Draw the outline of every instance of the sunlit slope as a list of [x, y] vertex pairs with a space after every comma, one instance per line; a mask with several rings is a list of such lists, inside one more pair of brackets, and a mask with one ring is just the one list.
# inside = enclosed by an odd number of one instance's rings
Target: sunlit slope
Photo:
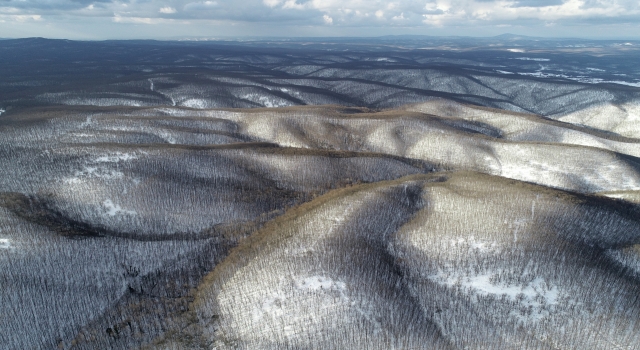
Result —
[[598, 194], [612, 198], [622, 199], [633, 203], [640, 204], [640, 191], [620, 191], [616, 192], [603, 192]]
[[[639, 154], [640, 144], [636, 140], [608, 138], [604, 133], [589, 132], [572, 126], [563, 128], [561, 124], [533, 116], [502, 114], [496, 111], [479, 110], [487, 115], [482, 122], [464, 119], [464, 114], [460, 117], [440, 117], [428, 114], [398, 110], [368, 113], [355, 109], [321, 109], [315, 107], [287, 109], [276, 113], [260, 110], [237, 113], [212, 112], [217, 118], [226, 118], [237, 123], [239, 132], [257, 140], [273, 142], [282, 146], [377, 152], [427, 161], [446, 168], [478, 171], [553, 187], [583, 192], [590, 192], [640, 189], [639, 160], [633, 156]], [[535, 139], [517, 137], [525, 132], [542, 135]], [[507, 123], [507, 117], [511, 117], [516, 125], [521, 125], [519, 129]]]
[[[470, 348], [489, 349], [594, 348], [631, 347], [638, 342], [638, 278], [620, 273], [620, 260], [611, 257], [640, 243], [640, 226], [635, 208], [590, 197], [584, 197], [506, 179], [474, 173], [446, 173], [442, 175], [421, 176], [337, 190], [292, 210], [270, 223], [231, 252], [228, 258], [208, 275], [199, 288], [193, 306], [201, 332], [200, 336], [218, 348]], [[182, 337], [178, 334], [162, 343], [179, 346]]]
[[640, 123], [640, 101], [635, 100], [618, 104], [610, 103], [606, 103], [600, 104], [572, 112], [553, 116], [553, 118], [564, 122], [587, 126], [603, 130], [607, 130], [624, 136], [640, 139], [640, 128], [637, 123]]
[[426, 103], [378, 112], [358, 108], [322, 107], [295, 107], [279, 109], [227, 110], [198, 110], [179, 108], [78, 109], [72, 114], [59, 115], [54, 112], [39, 112], [40, 117], [18, 131], [8, 128], [7, 137], [14, 147], [35, 142], [61, 142], [65, 144], [162, 144], [171, 149], [180, 145], [203, 146], [241, 144], [252, 149], [250, 143], [265, 142], [284, 147], [386, 154], [420, 161], [455, 170], [473, 170], [553, 187], [583, 192], [622, 191], [639, 191], [640, 140], [532, 115], [470, 106], [442, 100], [435, 100]]
[[[570, 144], [607, 149], [638, 157], [640, 156], [640, 139], [637, 135], [616, 133], [615, 128], [611, 128], [604, 125], [598, 128], [580, 123], [573, 123], [561, 117], [559, 121], [530, 114], [526, 114], [462, 104], [445, 100], [433, 100], [428, 102], [407, 106], [405, 110], [416, 111], [451, 119], [453, 123], [458, 123], [472, 129], [476, 128], [478, 132], [491, 131], [498, 136], [511, 141], [521, 141], [544, 142]], [[604, 111], [599, 118], [603, 120], [615, 120], [616, 116]]]

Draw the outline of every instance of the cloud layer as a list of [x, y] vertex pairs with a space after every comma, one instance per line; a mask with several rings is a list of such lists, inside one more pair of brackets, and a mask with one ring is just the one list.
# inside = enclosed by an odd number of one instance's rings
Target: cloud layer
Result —
[[[140, 24], [174, 26], [200, 26], [225, 23], [236, 27], [230, 33], [237, 33], [239, 28], [246, 27], [245, 35], [278, 35], [282, 32], [295, 34], [296, 32], [277, 30], [284, 28], [307, 28], [299, 33], [308, 33], [310, 28], [332, 27], [318, 30], [318, 34], [348, 35], [353, 28], [373, 28], [372, 35], [403, 32], [412, 33], [433, 30], [440, 34], [446, 34], [448, 28], [453, 35], [468, 32], [470, 36], [475, 33], [474, 28], [535, 27], [557, 27], [561, 34], [562, 28], [594, 25], [614, 27], [628, 26], [637, 27], [640, 22], [640, 3], [636, 0], [398, 0], [244, 0], [114, 0], [0, 0], [0, 29], [8, 28], [8, 23], [23, 23], [22, 28], [37, 27], [47, 27], [43, 23], [58, 27], [75, 23], [75, 27], [94, 22], [97, 26], [94, 30], [98, 37], [107, 24]], [[257, 27], [264, 28], [260, 32], [250, 33]], [[159, 36], [166, 35], [165, 30], [159, 30]], [[87, 26], [87, 30], [90, 34], [93, 30]], [[11, 29], [2, 31], [10, 34]]]

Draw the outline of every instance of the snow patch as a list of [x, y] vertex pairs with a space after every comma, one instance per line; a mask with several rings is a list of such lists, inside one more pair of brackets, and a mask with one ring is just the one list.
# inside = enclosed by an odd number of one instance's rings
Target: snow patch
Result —
[[517, 49], [511, 48], [513, 49], [507, 49], [507, 51], [517, 53], [523, 53], [526, 51], [522, 49]]
[[107, 162], [112, 163], [116, 163], [122, 161], [127, 161], [133, 159], [137, 159], [138, 157], [134, 154], [117, 152], [117, 153], [110, 155], [103, 156], [96, 159], [95, 160], [94, 162], [99, 163], [105, 163]]
[[[208, 105], [207, 101], [202, 99], [189, 99], [182, 102], [181, 105], [189, 108], [200, 109], [206, 109]], [[175, 107], [175, 102], [173, 98], [171, 98], [173, 106], [174, 105]]]
[[9, 239], [0, 239], [0, 249], [4, 249], [9, 250], [15, 249], [14, 248], [11, 243]]
[[109, 170], [101, 168], [86, 166], [82, 170], [74, 172], [74, 177], [65, 179], [64, 182], [70, 184], [76, 184], [81, 182], [85, 178], [97, 178], [110, 180], [122, 178], [124, 175], [123, 173], [115, 170]]
[[168, 143], [171, 144], [176, 144], [177, 142], [177, 141], [171, 134], [171, 133], [164, 131], [160, 132], [157, 134]]
[[179, 109], [170, 108], [166, 107], [168, 108], [159, 108], [155, 110], [158, 111], [158, 112], [169, 116], [176, 116], [181, 117], [186, 115], [184, 111]]
[[[520, 297], [524, 297], [526, 303], [532, 305], [542, 305], [540, 304], [556, 305], [558, 298], [558, 290], [556, 286], [551, 287], [547, 286], [544, 279], [539, 277], [535, 279], [531, 282], [522, 286], [515, 286], [500, 284], [497, 285], [490, 282], [493, 275], [487, 274], [469, 278], [461, 282], [462, 286], [474, 289], [478, 294], [485, 295], [506, 295], [510, 300], [514, 301]], [[537, 297], [544, 298], [536, 300]]]
[[117, 179], [124, 177], [123, 173], [119, 171], [111, 169], [100, 167], [95, 164], [104, 163], [117, 163], [123, 161], [127, 161], [138, 158], [138, 156], [132, 153], [127, 153], [117, 152], [112, 154], [104, 155], [90, 161], [91, 165], [84, 166], [83, 169], [75, 172], [73, 177], [65, 179], [64, 182], [70, 184], [77, 184], [86, 178], [97, 178], [110, 180]]
[[435, 275], [427, 276], [428, 279], [442, 285], [454, 288], [458, 288], [464, 293], [474, 296], [492, 296], [499, 300], [503, 298], [507, 298], [507, 303], [514, 303], [515, 307], [509, 314], [522, 323], [535, 323], [550, 315], [550, 311], [560, 302], [560, 292], [557, 286], [552, 286], [543, 277], [538, 277], [526, 283], [510, 283], [500, 279], [501, 272], [480, 274], [464, 275], [459, 271], [453, 270], [448, 273], [442, 272]]
[[136, 211], [127, 210], [123, 209], [120, 205], [114, 204], [109, 198], [102, 203], [106, 210], [105, 214], [111, 216], [111, 217], [115, 216], [119, 214], [132, 215], [137, 215]]
[[80, 128], [86, 128], [92, 125], [92, 121], [93, 123], [92, 118], [91, 116], [87, 116], [86, 121], [80, 124]]
[[296, 281], [296, 288], [300, 290], [336, 290], [341, 291], [346, 289], [345, 283], [337, 281], [335, 281], [328, 277], [320, 276], [312, 276]]
[[479, 240], [474, 237], [475, 236], [471, 236], [467, 238], [460, 238], [453, 240], [448, 241], [452, 247], [459, 248], [485, 253], [492, 252], [499, 252], [500, 250], [498, 243], [494, 242]]
[[583, 83], [593, 84], [606, 83], [616, 84], [635, 87], [640, 87], [640, 81], [633, 82], [616, 80], [607, 80], [600, 78], [591, 77], [582, 75], [576, 76], [572, 76], [565, 74], [551, 73], [547, 72], [543, 72], [544, 68], [538, 71], [526, 73], [515, 73], [499, 70], [495, 70], [499, 73], [506, 74], [517, 74], [525, 76], [530, 76], [540, 78], [559, 78], [571, 80], [576, 81]]
[[521, 60], [532, 61], [536, 61], [545, 62], [550, 61], [550, 59], [544, 58], [539, 58], [523, 57], [519, 57], [514, 59]]
[[284, 311], [282, 306], [287, 299], [283, 292], [273, 292], [270, 296], [263, 300], [262, 304], [258, 307], [254, 308], [252, 315], [253, 321], [256, 322], [261, 320], [265, 314], [267, 314], [273, 317], [279, 317], [284, 315]]
[[60, 99], [52, 98], [46, 94], [44, 94], [36, 97], [52, 102], [59, 103], [67, 105], [76, 106], [82, 106], [86, 105], [91, 106], [127, 106], [140, 107], [144, 105], [144, 102], [136, 100], [132, 100], [125, 98], [96, 98], [72, 97], [64, 99]]
[[280, 91], [286, 93], [295, 95], [300, 96], [300, 92], [296, 91], [292, 91], [288, 89], [284, 88], [280, 88]]
[[0, 109], [0, 115], [1, 115], [7, 111], [4, 109]]
[[280, 99], [273, 99], [267, 96], [256, 94], [248, 94], [243, 96], [240, 98], [255, 102], [260, 104], [268, 108], [283, 107], [289, 106], [291, 105], [288, 101]]

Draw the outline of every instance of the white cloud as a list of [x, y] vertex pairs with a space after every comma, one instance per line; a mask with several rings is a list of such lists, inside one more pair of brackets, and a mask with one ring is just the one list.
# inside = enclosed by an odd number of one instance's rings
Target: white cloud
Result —
[[144, 24], [158, 24], [170, 22], [173, 20], [167, 19], [146, 17], [122, 16], [118, 14], [113, 14], [112, 21], [116, 23]]
[[12, 14], [19, 13], [20, 11], [20, 9], [13, 7], [0, 7], [0, 14]]
[[283, 1], [280, 0], [263, 0], [263, 3], [267, 6], [272, 8], [278, 5]]
[[392, 20], [397, 21], [402, 21], [406, 19], [404, 16], [404, 12], [400, 13], [401, 14], [393, 17], [392, 16]]
[[166, 6], [168, 7], [164, 7], [160, 8], [159, 12], [165, 14], [173, 14], [177, 12], [175, 8], [170, 7]]
[[[178, 23], [182, 21], [199, 21], [203, 25], [211, 21], [220, 21], [253, 28], [266, 28], [247, 35], [271, 35], [270, 31], [281, 33], [290, 32], [276, 28], [308, 28], [315, 27], [333, 35], [348, 35], [355, 32], [347, 27], [378, 28], [367, 32], [374, 36], [398, 32], [404, 28], [417, 34], [425, 27], [438, 27], [433, 33], [445, 34], [449, 31], [460, 35], [483, 35], [474, 28], [493, 28], [493, 33], [506, 26], [512, 26], [514, 31], [522, 33], [527, 27], [546, 28], [551, 25], [559, 31], [587, 25], [592, 30], [594, 25], [640, 27], [640, 3], [636, 0], [242, 0], [173, 0], [169, 3], [165, 0], [28, 0], [10, 1], [11, 6], [0, 7], [0, 20], [29, 22], [40, 21], [46, 17], [48, 23], [55, 20], [68, 21], [72, 17], [84, 17], [93, 20], [100, 18], [111, 23], [131, 23], [148, 24], [165, 23], [168, 14]], [[632, 35], [626, 29], [621, 35]], [[532, 30], [529, 35], [539, 34]], [[331, 29], [324, 27], [332, 24]]]
[[502, 0], [485, 2], [465, 0], [437, 0], [426, 4], [424, 9], [427, 13], [423, 14], [425, 24], [439, 26], [464, 23], [475, 25], [474, 21], [493, 22], [497, 25], [506, 22], [512, 22], [516, 25], [518, 20], [536, 20], [546, 22], [581, 19], [586, 20], [597, 18], [612, 18], [640, 14], [640, 5], [628, 2], [623, 6], [620, 1], [610, 0], [603, 0], [587, 2], [583, 0], [546, 1], [547, 5], [540, 5], [543, 1], [536, 5], [531, 1]]
[[640, 3], [636, 0], [448, 0], [259, 0], [246, 0], [242, 1], [222, 0], [201, 1], [185, 0], [173, 0], [172, 6], [166, 5], [166, 0], [147, 0], [143, 1], [123, 0], [110, 2], [87, 0], [29, 0], [23, 1], [11, 2], [12, 6], [21, 11], [21, 15], [31, 14], [37, 8], [53, 12], [57, 4], [60, 11], [94, 7], [111, 8], [114, 13], [118, 7], [127, 7], [129, 14], [142, 18], [152, 18], [160, 14], [176, 14], [180, 8], [216, 7], [216, 11], [205, 14], [181, 13], [182, 17], [194, 16], [198, 18], [242, 20], [243, 12], [247, 21], [255, 21], [257, 17], [267, 21], [271, 18], [278, 18], [279, 22], [285, 12], [288, 19], [295, 21], [297, 15], [300, 20], [311, 17], [310, 13], [314, 12], [318, 15], [327, 15], [342, 25], [357, 24], [358, 18], [363, 21], [367, 18], [393, 18], [409, 20], [416, 24], [423, 20], [429, 23], [445, 24], [455, 21], [457, 26], [470, 24], [460, 20], [501, 21], [513, 21], [519, 19], [534, 19], [542, 21], [552, 21], [565, 19], [634, 16], [640, 16]]
[[296, 1], [298, 0], [286, 0], [282, 6], [283, 9], [292, 9], [303, 10], [307, 8], [309, 8], [304, 4], [300, 4]]
[[4, 22], [23, 22], [38, 21], [42, 21], [43, 19], [41, 15], [30, 14], [28, 15], [10, 15], [0, 14], [0, 19]]
[[199, 2], [190, 2], [185, 5], [184, 8], [185, 11], [198, 11], [209, 10], [218, 6], [219, 5], [217, 1], [203, 1]]

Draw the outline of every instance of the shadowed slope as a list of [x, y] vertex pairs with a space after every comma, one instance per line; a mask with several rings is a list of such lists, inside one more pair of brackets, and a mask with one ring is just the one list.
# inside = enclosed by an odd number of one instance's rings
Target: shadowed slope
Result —
[[393, 259], [386, 250], [387, 236], [392, 233], [423, 205], [416, 182], [404, 181], [337, 190], [308, 204], [292, 210], [257, 233], [234, 250], [224, 263], [217, 267], [198, 291], [195, 308], [203, 327], [203, 337], [211, 340], [216, 348], [248, 348], [252, 349], [299, 348], [423, 348], [442, 349], [449, 348], [434, 327], [416, 307], [411, 297], [402, 285], [402, 274], [397, 270]]

